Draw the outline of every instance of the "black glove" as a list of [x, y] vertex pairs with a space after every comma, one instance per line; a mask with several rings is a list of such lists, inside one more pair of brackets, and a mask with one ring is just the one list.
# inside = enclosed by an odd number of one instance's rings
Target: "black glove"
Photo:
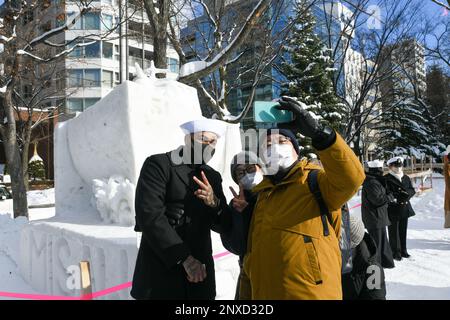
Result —
[[289, 97], [283, 96], [279, 101], [280, 106], [276, 106], [278, 110], [286, 110], [291, 112], [294, 114], [295, 118], [293, 122], [286, 124], [280, 124], [279, 127], [298, 131], [301, 134], [312, 139], [312, 143], [315, 148], [319, 150], [324, 150], [333, 144], [336, 139], [336, 133], [331, 128], [327, 127], [323, 128], [318, 121], [314, 119], [308, 111], [304, 109], [301, 102], [299, 102]]
[[388, 193], [387, 195], [388, 203], [395, 203], [396, 201], [396, 200], [393, 194], [392, 193]]
[[181, 225], [184, 221], [184, 211], [181, 207], [173, 205], [168, 205], [166, 209], [166, 215], [168, 219], [169, 223], [172, 227], [177, 227]]
[[397, 198], [399, 203], [404, 203], [408, 201], [409, 201], [410, 197], [410, 195], [405, 191], [401, 189], [399, 189], [398, 192], [398, 196]]

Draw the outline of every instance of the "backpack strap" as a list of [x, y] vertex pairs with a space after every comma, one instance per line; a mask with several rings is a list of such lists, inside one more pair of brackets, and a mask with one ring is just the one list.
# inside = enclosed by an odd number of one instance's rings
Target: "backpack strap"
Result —
[[310, 190], [319, 206], [320, 210], [324, 236], [328, 236], [329, 234], [328, 219], [331, 225], [333, 220], [330, 218], [330, 214], [326, 204], [322, 196], [319, 185], [318, 180], [318, 176], [319, 170], [315, 169], [310, 171], [307, 178], [308, 185]]

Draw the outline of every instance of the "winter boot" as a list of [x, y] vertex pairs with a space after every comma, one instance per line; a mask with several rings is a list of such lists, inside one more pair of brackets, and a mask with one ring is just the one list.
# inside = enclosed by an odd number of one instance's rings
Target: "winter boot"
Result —
[[402, 259], [402, 255], [399, 253], [395, 253], [393, 256], [394, 260], [401, 261]]

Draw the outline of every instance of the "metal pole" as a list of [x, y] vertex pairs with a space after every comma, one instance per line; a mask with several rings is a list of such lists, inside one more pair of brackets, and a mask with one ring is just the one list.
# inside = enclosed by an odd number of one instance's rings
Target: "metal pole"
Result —
[[125, 33], [126, 31], [125, 40], [125, 45], [126, 49], [125, 56], [126, 56], [125, 63], [126, 76], [126, 80], [129, 80], [129, 67], [128, 58], [129, 54], [128, 39], [128, 1], [125, 1]]
[[122, 30], [122, 24], [121, 26], [123, 15], [122, 4], [122, 0], [119, 0], [119, 24], [120, 22], [119, 29], [119, 82], [122, 83], [123, 81], [123, 73], [122, 75], [123, 67], [123, 63], [122, 59], [123, 55], [122, 42], [122, 35], [123, 37]]

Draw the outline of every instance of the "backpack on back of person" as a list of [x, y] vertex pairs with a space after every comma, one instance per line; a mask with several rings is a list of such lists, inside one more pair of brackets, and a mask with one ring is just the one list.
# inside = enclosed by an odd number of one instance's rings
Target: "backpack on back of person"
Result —
[[[341, 209], [341, 231], [339, 243], [341, 252], [342, 264], [342, 275], [351, 272], [353, 267], [352, 260], [352, 254], [350, 234], [350, 219], [348, 206], [346, 202]], [[309, 188], [319, 206], [323, 228], [324, 236], [328, 236], [330, 232], [327, 221], [332, 227], [333, 223], [332, 216], [322, 196], [318, 181], [318, 176], [319, 170], [316, 169], [309, 172], [307, 180]]]

